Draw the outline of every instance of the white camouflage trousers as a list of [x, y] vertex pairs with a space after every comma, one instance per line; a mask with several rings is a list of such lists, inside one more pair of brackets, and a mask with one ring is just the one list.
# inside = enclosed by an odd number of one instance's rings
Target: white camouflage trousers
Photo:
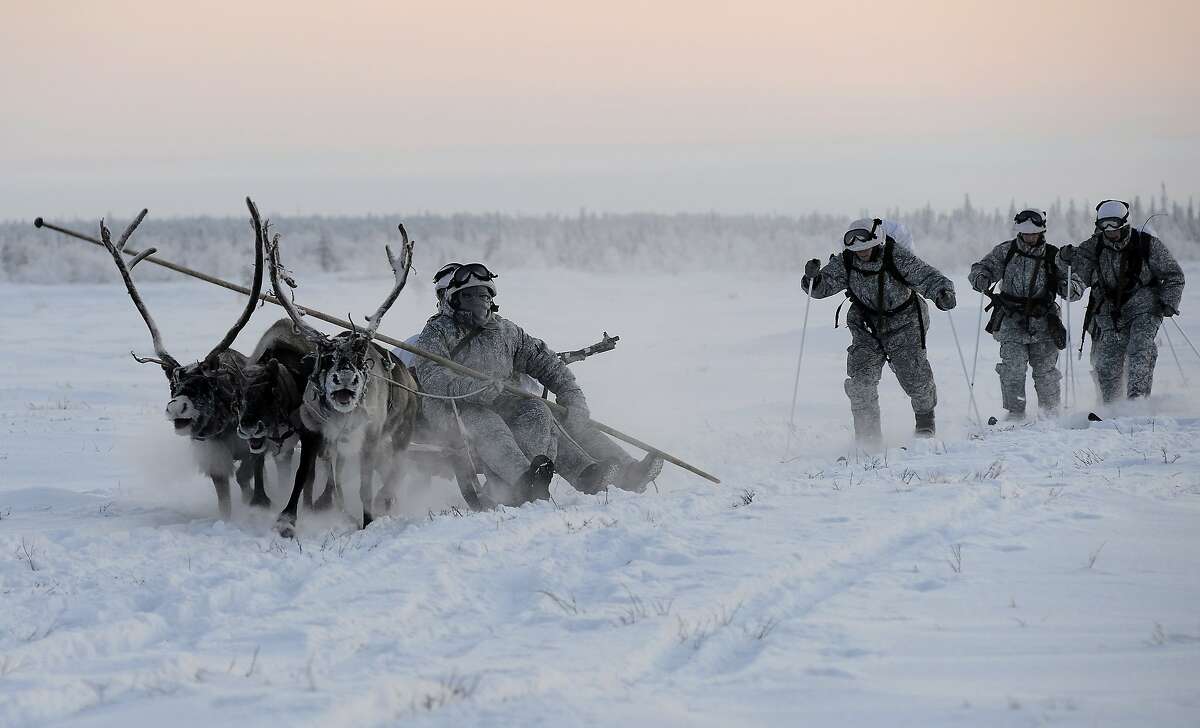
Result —
[[488, 406], [460, 403], [458, 407], [473, 451], [488, 478], [490, 496], [499, 503], [510, 503], [518, 495], [502, 492], [517, 482], [528, 469], [532, 458], [542, 455], [555, 460], [557, 440], [550, 409], [544, 401], [502, 394]]
[[911, 399], [914, 414], [932, 413], [937, 403], [936, 387], [925, 350], [922, 346], [919, 326], [915, 323], [892, 333], [881, 334], [878, 339], [862, 327], [851, 326], [852, 342], [848, 349], [845, 390], [850, 400], [856, 438], [862, 441], [879, 440], [881, 435], [878, 389], [884, 363], [888, 362], [902, 388]]
[[[601, 460], [613, 460], [624, 466], [635, 462], [634, 458], [602, 432], [591, 427], [585, 427], [578, 431], [571, 430], [569, 439], [558, 432], [556, 471], [574, 487], [579, 481], [579, 477], [587, 467]], [[559, 418], [559, 422], [565, 429], [566, 423]]]
[[1124, 383], [1126, 395], [1131, 398], [1149, 396], [1152, 388], [1154, 371], [1158, 353], [1155, 338], [1162, 321], [1161, 316], [1147, 314], [1135, 317], [1124, 326], [1115, 329], [1098, 327], [1094, 330], [1090, 355], [1094, 377], [1103, 402], [1107, 403], [1121, 398]]
[[1054, 410], [1059, 406], [1061, 374], [1057, 368], [1059, 350], [1051, 340], [1030, 343], [1016, 342], [1001, 342], [1000, 351], [1001, 360], [995, 367], [1000, 379], [1003, 407], [1010, 412], [1024, 412], [1026, 407], [1026, 370], [1030, 367], [1039, 407], [1045, 410]]

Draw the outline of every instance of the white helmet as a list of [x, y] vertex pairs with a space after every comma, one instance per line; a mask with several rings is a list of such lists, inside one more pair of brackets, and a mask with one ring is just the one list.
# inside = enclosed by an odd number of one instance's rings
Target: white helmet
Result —
[[496, 297], [498, 292], [495, 282], [496, 275], [491, 272], [483, 263], [470, 263], [459, 265], [452, 274], [446, 277], [448, 284], [444, 295], [447, 302], [454, 294], [467, 289], [477, 287], [483, 287], [488, 289], [492, 297]]
[[882, 229], [882, 220], [875, 218], [863, 218], [854, 221], [849, 225], [843, 239], [844, 250], [856, 252], [867, 250], [883, 243], [886, 236]]
[[450, 287], [453, 274], [461, 265], [461, 263], [451, 262], [441, 267], [434, 277], [434, 289], [436, 298], [441, 301], [446, 290]]
[[1113, 229], [1119, 229], [1128, 225], [1130, 211], [1127, 203], [1117, 200], [1104, 200], [1096, 206], [1096, 230]]
[[1047, 228], [1047, 215], [1046, 211], [1035, 208], [1026, 208], [1015, 214], [1012, 230], [1014, 234], [1019, 234], [1023, 233], [1032, 234], [1045, 233]]

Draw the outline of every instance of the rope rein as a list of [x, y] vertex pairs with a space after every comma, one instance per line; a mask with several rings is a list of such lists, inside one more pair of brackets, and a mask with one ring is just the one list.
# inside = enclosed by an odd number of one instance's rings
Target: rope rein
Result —
[[[381, 375], [368, 372], [369, 376], [388, 382], [418, 396], [434, 399], [450, 401], [459, 428], [465, 435], [466, 429], [459, 412], [457, 405], [457, 401], [472, 397], [491, 388], [491, 383], [467, 394], [454, 396], [433, 394], [420, 391]], [[587, 452], [569, 433], [557, 417], [551, 416], [551, 420], [554, 426], [570, 443], [583, 452]], [[468, 448], [468, 456], [471, 460], [474, 468], [474, 463]]]
[[489, 383], [478, 389], [468, 393], [460, 395], [438, 395], [421, 391], [407, 386], [401, 383], [382, 375], [367, 372], [368, 376], [379, 379], [418, 396], [432, 399], [452, 401], [460, 401], [474, 396], [490, 389], [495, 385]]

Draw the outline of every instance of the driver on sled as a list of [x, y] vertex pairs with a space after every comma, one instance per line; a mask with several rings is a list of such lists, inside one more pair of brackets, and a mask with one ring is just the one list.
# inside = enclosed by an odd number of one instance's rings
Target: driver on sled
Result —
[[[490, 383], [451, 371], [429, 359], [416, 358], [415, 369], [423, 390], [434, 395], [464, 397], [453, 402], [431, 399], [424, 401], [430, 420], [439, 427], [456, 428], [455, 409], [488, 483], [486, 496], [496, 503], [512, 505], [549, 497], [549, 483], [556, 470], [581, 492], [600, 492], [610, 485], [641, 492], [662, 468], [662, 459], [650, 454], [638, 462], [592, 427], [586, 399], [568, 366], [540, 340], [529, 335], [516, 324], [496, 315], [496, 276], [481, 263], [444, 266], [434, 278], [439, 297], [438, 313], [429, 319], [415, 343], [417, 347], [449, 359], [492, 377]], [[503, 383], [518, 385], [522, 374], [531, 377], [556, 395], [557, 402], [567, 408], [567, 415], [559, 425], [544, 401], [504, 392]]]

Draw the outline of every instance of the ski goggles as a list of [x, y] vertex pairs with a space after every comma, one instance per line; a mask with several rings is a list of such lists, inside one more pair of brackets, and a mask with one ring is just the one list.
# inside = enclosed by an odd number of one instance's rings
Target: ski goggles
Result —
[[860, 242], [864, 242], [875, 239], [877, 236], [872, 232], [862, 229], [849, 231], [845, 234], [843, 240], [845, 247], [850, 247]]
[[452, 262], [444, 265], [434, 274], [433, 281], [436, 283], [445, 277], [451, 274], [463, 265], [460, 263]]
[[846, 232], [843, 238], [844, 246], [848, 248], [859, 243], [877, 239], [876, 229], [883, 223], [880, 219], [873, 219], [871, 230], [863, 229], [855, 229]]
[[1096, 205], [1096, 210], [1098, 214], [1107, 206], [1111, 208], [1110, 203], [1114, 203], [1119, 206], [1124, 212], [1120, 215], [1116, 215], [1110, 214], [1097, 219], [1095, 227], [1099, 230], [1116, 230], [1128, 223], [1129, 215], [1129, 204], [1123, 201], [1110, 199], [1102, 201]]
[[458, 285], [468, 282], [472, 277], [485, 282], [499, 277], [492, 272], [482, 263], [470, 263], [461, 265], [454, 270], [452, 280], [453, 284]]
[[1025, 210], [1020, 212], [1015, 216], [1014, 221], [1017, 224], [1030, 222], [1039, 227], [1046, 227], [1046, 222], [1044, 217], [1038, 211], [1030, 210]]

